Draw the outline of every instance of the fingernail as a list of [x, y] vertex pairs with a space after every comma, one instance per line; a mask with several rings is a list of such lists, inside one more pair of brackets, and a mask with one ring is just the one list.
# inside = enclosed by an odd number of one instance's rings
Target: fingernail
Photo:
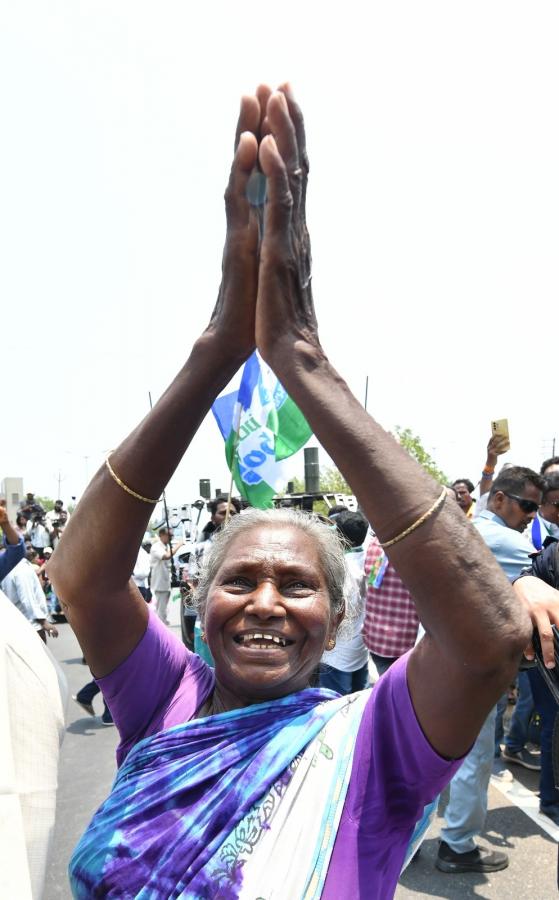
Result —
[[294, 94], [292, 86], [290, 82], [284, 82], [281, 86], [281, 90], [290, 97], [291, 100], [295, 100]]

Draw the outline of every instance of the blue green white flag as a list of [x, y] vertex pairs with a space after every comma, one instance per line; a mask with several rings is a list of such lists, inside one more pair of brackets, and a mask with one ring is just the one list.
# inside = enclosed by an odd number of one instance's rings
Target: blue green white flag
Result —
[[225, 442], [225, 450], [227, 462], [237, 488], [242, 496], [254, 507], [265, 508], [272, 506], [271, 498], [284, 488], [288, 479], [284, 460], [302, 448], [311, 436], [312, 432], [302, 413], [286, 392], [270, 368], [255, 351], [245, 364], [239, 389], [218, 398], [211, 407]]

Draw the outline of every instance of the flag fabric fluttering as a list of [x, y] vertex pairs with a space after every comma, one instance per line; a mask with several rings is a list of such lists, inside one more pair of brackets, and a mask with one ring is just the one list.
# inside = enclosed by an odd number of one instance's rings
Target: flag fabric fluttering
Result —
[[239, 389], [217, 398], [211, 408], [225, 442], [225, 451], [227, 463], [240, 494], [253, 506], [259, 508], [268, 508], [272, 506], [272, 497], [285, 487], [287, 480], [285, 460], [304, 446], [313, 433], [300, 410], [288, 395], [273, 372], [255, 350], [245, 364]]

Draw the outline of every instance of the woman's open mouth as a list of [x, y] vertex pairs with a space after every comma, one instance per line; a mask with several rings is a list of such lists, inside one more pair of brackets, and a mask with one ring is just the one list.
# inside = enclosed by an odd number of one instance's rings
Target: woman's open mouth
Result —
[[283, 648], [294, 643], [291, 639], [268, 632], [253, 631], [234, 636], [234, 640], [237, 644], [247, 648], [258, 649], [268, 649]]

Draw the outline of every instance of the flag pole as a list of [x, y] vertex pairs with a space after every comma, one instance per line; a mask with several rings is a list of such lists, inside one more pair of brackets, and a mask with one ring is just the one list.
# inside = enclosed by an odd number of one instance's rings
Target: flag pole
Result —
[[238, 446], [241, 421], [241, 406], [239, 403], [238, 416], [233, 447], [231, 470], [231, 475], [228, 496], [228, 500], [224, 524], [226, 525], [230, 517], [231, 498], [234, 480], [233, 474], [234, 468], [234, 459]]
[[[174, 560], [174, 553], [172, 543], [172, 537], [173, 533], [171, 531], [169, 520], [165, 489], [162, 490], [162, 498], [165, 522], [167, 531], [169, 535], [170, 558], [171, 580], [171, 587], [179, 587], [179, 581]], [[151, 411], [153, 408], [151, 391], [148, 391], [149, 405]]]

